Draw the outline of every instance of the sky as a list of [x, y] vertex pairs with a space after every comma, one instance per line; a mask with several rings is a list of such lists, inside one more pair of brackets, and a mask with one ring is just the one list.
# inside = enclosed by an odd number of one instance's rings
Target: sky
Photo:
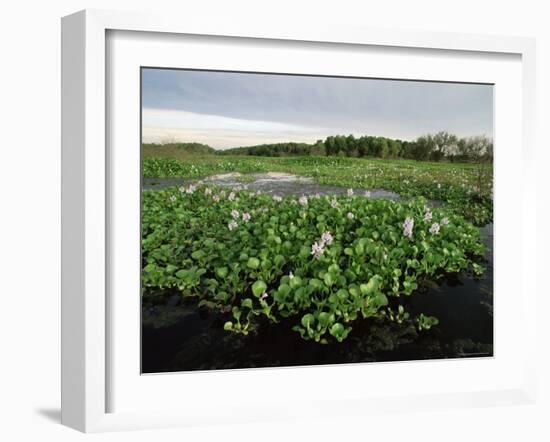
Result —
[[217, 149], [290, 141], [311, 143], [331, 135], [371, 135], [410, 140], [422, 135], [444, 130], [460, 136], [485, 135], [492, 138], [493, 126], [493, 89], [491, 85], [349, 78], [218, 72], [144, 68], [142, 72], [142, 141], [159, 143], [174, 142], [201, 142]]

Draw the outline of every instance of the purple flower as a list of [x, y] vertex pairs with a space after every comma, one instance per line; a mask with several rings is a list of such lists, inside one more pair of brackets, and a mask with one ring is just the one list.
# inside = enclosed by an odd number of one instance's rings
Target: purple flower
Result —
[[354, 218], [354, 214], [352, 212], [348, 212], [347, 215], [346, 215], [349, 220], [353, 220]]
[[430, 208], [426, 209], [426, 211], [424, 215], [424, 221], [430, 221], [432, 218], [432, 212], [428, 209]]
[[306, 196], [301, 196], [298, 201], [299, 204], [303, 206], [307, 205], [308, 204], [308, 200]]
[[231, 216], [235, 219], [237, 219], [239, 216], [239, 212], [237, 210], [233, 209], [231, 212]]
[[314, 255], [315, 258], [318, 258], [323, 254], [324, 250], [324, 244], [321, 242], [320, 244], [316, 242], [312, 245], [311, 250], [311, 254]]
[[403, 235], [406, 237], [411, 238], [412, 236], [412, 232], [414, 225], [414, 219], [409, 217], [407, 217], [404, 222], [403, 225]]
[[333, 241], [333, 237], [331, 233], [329, 232], [324, 232], [321, 237], [321, 241], [322, 245], [331, 245], [331, 244]]
[[350, 197], [354, 195], [354, 192], [352, 188], [348, 188], [350, 189], [347, 189], [347, 196]]
[[265, 300], [268, 296], [269, 295], [265, 292], [261, 295], [260, 299], [263, 300]]
[[432, 235], [434, 235], [438, 234], [440, 229], [440, 225], [437, 223], [433, 223], [430, 228], [429, 231]]
[[449, 219], [446, 217], [444, 217], [441, 221], [441, 225], [448, 225], [449, 223]]
[[244, 222], [248, 222], [251, 218], [251, 217], [250, 213], [247, 212], [242, 214], [242, 218]]
[[228, 223], [228, 227], [230, 231], [235, 230], [233, 229], [237, 228], [238, 224], [233, 220], [232, 221]]

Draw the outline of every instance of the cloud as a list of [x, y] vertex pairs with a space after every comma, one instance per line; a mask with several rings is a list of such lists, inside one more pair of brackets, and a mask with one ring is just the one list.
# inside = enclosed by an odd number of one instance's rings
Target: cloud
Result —
[[150, 137], [157, 136], [163, 131], [175, 134], [179, 137], [202, 136], [202, 142], [221, 148], [239, 145], [248, 145], [275, 140], [288, 141], [291, 135], [293, 141], [312, 140], [331, 134], [380, 135], [411, 140], [421, 134], [446, 130], [462, 136], [480, 134], [493, 135], [493, 88], [489, 85], [323, 77], [153, 69], [143, 70], [142, 97], [144, 108], [144, 134]]
[[239, 119], [215, 115], [200, 114], [184, 111], [145, 108], [142, 112], [142, 130], [143, 142], [153, 142], [160, 143], [167, 140], [201, 142], [220, 149], [231, 147], [291, 141], [302, 142], [312, 142], [331, 134], [330, 129], [268, 121]]

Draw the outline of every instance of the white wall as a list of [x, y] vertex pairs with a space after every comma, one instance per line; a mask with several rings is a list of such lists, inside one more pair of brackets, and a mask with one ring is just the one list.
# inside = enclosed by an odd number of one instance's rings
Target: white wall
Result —
[[[252, 20], [307, 21], [361, 24], [366, 26], [534, 36], [538, 39], [539, 132], [545, 132], [549, 120], [550, 38], [549, 13], [544, 11], [544, 1], [525, 0], [518, 2], [468, 0], [452, 1], [348, 1], [328, 2], [324, 7], [320, 1], [279, 0], [270, 2], [239, 0], [146, 1], [140, 0], [68, 0], [46, 1], [20, 0], [0, 6], [0, 25], [2, 66], [0, 70], [0, 187], [2, 206], [0, 213], [0, 274], [2, 279], [0, 313], [0, 439], [7, 441], [48, 439], [55, 440], [82, 440], [84, 436], [59, 425], [60, 247], [60, 17], [85, 7], [137, 10], [170, 10], [178, 14], [216, 14], [231, 20]], [[94, 440], [234, 440], [238, 439], [270, 441], [284, 438], [314, 440], [357, 438], [361, 440], [465, 440], [550, 440], [550, 431], [545, 424], [550, 414], [550, 403], [548, 342], [540, 338], [541, 398], [538, 406], [430, 413], [416, 413], [394, 416], [383, 415], [363, 420], [269, 424], [158, 432], [125, 433], [95, 436]], [[545, 163], [549, 158], [547, 146], [540, 142], [539, 169], [540, 189], [549, 189]], [[540, 225], [539, 269], [542, 282], [544, 250], [548, 250], [548, 235], [543, 236], [545, 225]], [[541, 321], [540, 330], [549, 337], [547, 321]], [[544, 299], [541, 311], [548, 311], [549, 303]]]

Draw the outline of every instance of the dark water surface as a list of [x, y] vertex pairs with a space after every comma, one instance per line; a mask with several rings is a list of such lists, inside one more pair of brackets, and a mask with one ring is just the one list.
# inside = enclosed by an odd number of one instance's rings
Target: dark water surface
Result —
[[[191, 305], [183, 305], [176, 294], [168, 299], [165, 305], [142, 305], [142, 373], [149, 373], [218, 369], [328, 364], [361, 362], [394, 361], [493, 356], [493, 227], [491, 223], [481, 229], [487, 252], [486, 272], [480, 279], [466, 273], [450, 275], [437, 282], [425, 282], [416, 293], [402, 301], [407, 311], [416, 314], [422, 313], [438, 317], [439, 324], [428, 331], [418, 332], [411, 323], [398, 324], [371, 320], [357, 321], [347, 339], [342, 343], [320, 344], [302, 339], [297, 332], [290, 330], [294, 322], [274, 324], [262, 322], [257, 334], [244, 337], [225, 332], [222, 326], [228, 317]], [[317, 189], [311, 193], [332, 193], [321, 185], [289, 179], [287, 187], [278, 180], [270, 184], [267, 176], [264, 191], [279, 194], [310, 194], [310, 185]], [[182, 185], [181, 179], [168, 185]], [[289, 186], [297, 186], [298, 191], [290, 191]], [[338, 194], [347, 190], [337, 187]]]

